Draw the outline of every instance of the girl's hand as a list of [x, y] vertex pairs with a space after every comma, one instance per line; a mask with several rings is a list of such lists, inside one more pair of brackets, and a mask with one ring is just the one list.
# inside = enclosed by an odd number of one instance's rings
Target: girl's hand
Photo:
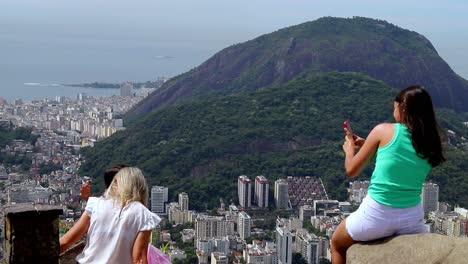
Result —
[[88, 180], [80, 189], [80, 195], [83, 200], [88, 201], [88, 200], [91, 195], [91, 181]]
[[354, 140], [353, 137], [349, 134], [348, 133], [345, 137], [345, 141], [343, 144], [342, 148], [346, 155], [352, 154], [353, 156], [355, 153], [360, 147], [356, 145]]
[[356, 146], [358, 149], [358, 150], [364, 145], [365, 141], [365, 139], [360, 137], [356, 135], [353, 135], [354, 142]]
[[346, 136], [352, 136], [352, 139], [357, 148], [356, 150], [358, 150], [364, 145], [365, 139], [360, 137], [355, 134], [351, 134], [347, 128], [344, 128], [344, 133], [345, 131]]

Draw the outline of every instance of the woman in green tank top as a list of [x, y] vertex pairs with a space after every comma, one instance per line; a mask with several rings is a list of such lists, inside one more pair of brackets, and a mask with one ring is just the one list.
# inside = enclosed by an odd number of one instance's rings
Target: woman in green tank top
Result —
[[345, 166], [346, 174], [350, 177], [358, 176], [376, 154], [376, 162], [368, 190], [368, 195], [360, 206], [358, 210], [342, 221], [333, 235], [331, 243], [332, 264], [346, 263], [346, 250], [357, 241], [367, 241], [393, 235], [417, 233], [423, 232], [424, 224], [420, 196], [423, 183], [431, 169], [445, 161], [442, 149], [441, 139], [430, 95], [422, 86], [411, 86], [401, 91], [394, 100], [394, 112], [395, 124], [384, 123], [376, 126], [369, 134], [365, 140], [349, 133], [345, 128], [346, 135], [343, 147], [345, 154]]

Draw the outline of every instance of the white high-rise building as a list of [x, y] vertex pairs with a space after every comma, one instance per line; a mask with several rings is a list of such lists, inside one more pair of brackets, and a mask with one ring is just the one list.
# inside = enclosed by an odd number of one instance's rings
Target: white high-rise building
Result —
[[296, 251], [301, 253], [302, 257], [306, 260], [308, 264], [318, 264], [319, 262], [320, 250], [320, 240], [316, 235], [307, 233], [298, 233], [296, 236]]
[[422, 203], [424, 209], [424, 213], [427, 214], [432, 211], [436, 211], [440, 208], [438, 208], [439, 201], [439, 187], [437, 184], [428, 182], [430, 183], [425, 182], [423, 186], [421, 195]]
[[278, 264], [278, 259], [275, 242], [269, 242], [263, 241], [253, 240], [251, 244], [246, 245], [243, 250], [243, 257], [246, 263], [257, 264]]
[[123, 96], [132, 96], [133, 94], [133, 83], [129, 82], [122, 82], [120, 86], [120, 95]]
[[289, 198], [288, 191], [288, 185], [287, 181], [286, 181], [282, 179], [275, 181], [275, 183], [274, 196], [276, 208], [281, 209], [287, 209], [288, 207]]
[[151, 211], [155, 213], [162, 214], [166, 214], [166, 204], [168, 201], [168, 189], [167, 187], [159, 186], [152, 186], [151, 191]]
[[234, 222], [228, 221], [223, 217], [208, 216], [204, 215], [198, 215], [195, 221], [195, 230], [197, 239], [207, 239], [224, 237], [234, 235]]
[[293, 247], [292, 235], [290, 231], [287, 227], [280, 226], [276, 226], [276, 243], [278, 259], [278, 263], [281, 264], [292, 264], [292, 245]]
[[245, 240], [247, 238], [251, 236], [251, 217], [245, 212], [240, 212], [238, 216], [238, 232], [240, 237]]
[[211, 255], [211, 264], [228, 264], [228, 258], [226, 254], [221, 252], [212, 252]]
[[329, 211], [340, 208], [339, 207], [339, 201], [337, 200], [314, 200], [313, 205], [314, 210], [313, 213], [314, 216], [326, 216]]
[[188, 193], [183, 192], [178, 194], [178, 200], [181, 212], [182, 211], [188, 211], [189, 207], [189, 198], [187, 194]]
[[299, 219], [304, 222], [310, 222], [311, 220], [311, 216], [314, 215], [314, 208], [310, 205], [304, 205], [300, 207], [299, 212]]
[[255, 204], [259, 207], [265, 208], [268, 207], [269, 186], [267, 178], [262, 175], [256, 177], [255, 182], [255, 191], [254, 198]]
[[239, 203], [243, 208], [247, 208], [251, 207], [251, 183], [250, 179], [246, 176], [245, 175], [241, 175], [238, 179], [238, 189]]

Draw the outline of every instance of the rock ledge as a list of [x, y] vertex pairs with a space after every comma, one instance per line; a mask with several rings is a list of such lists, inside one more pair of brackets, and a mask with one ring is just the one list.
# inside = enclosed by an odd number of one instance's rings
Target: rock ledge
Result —
[[443, 264], [464, 264], [468, 263], [468, 238], [458, 238], [445, 236], [434, 234], [418, 234], [416, 235], [405, 235], [392, 237], [367, 243], [359, 243], [352, 246], [347, 253], [347, 264], [383, 264], [406, 263]]

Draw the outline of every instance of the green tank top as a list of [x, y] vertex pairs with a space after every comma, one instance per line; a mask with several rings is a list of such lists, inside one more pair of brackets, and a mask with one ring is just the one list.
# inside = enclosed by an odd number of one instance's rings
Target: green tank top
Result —
[[384, 146], [378, 148], [377, 153], [375, 168], [371, 177], [368, 193], [374, 200], [384, 205], [401, 208], [415, 206], [421, 202], [421, 192], [423, 183], [431, 169], [430, 163], [425, 159], [418, 156], [412, 144], [411, 133], [409, 129], [404, 124], [398, 123], [394, 123], [394, 134], [392, 140]]

